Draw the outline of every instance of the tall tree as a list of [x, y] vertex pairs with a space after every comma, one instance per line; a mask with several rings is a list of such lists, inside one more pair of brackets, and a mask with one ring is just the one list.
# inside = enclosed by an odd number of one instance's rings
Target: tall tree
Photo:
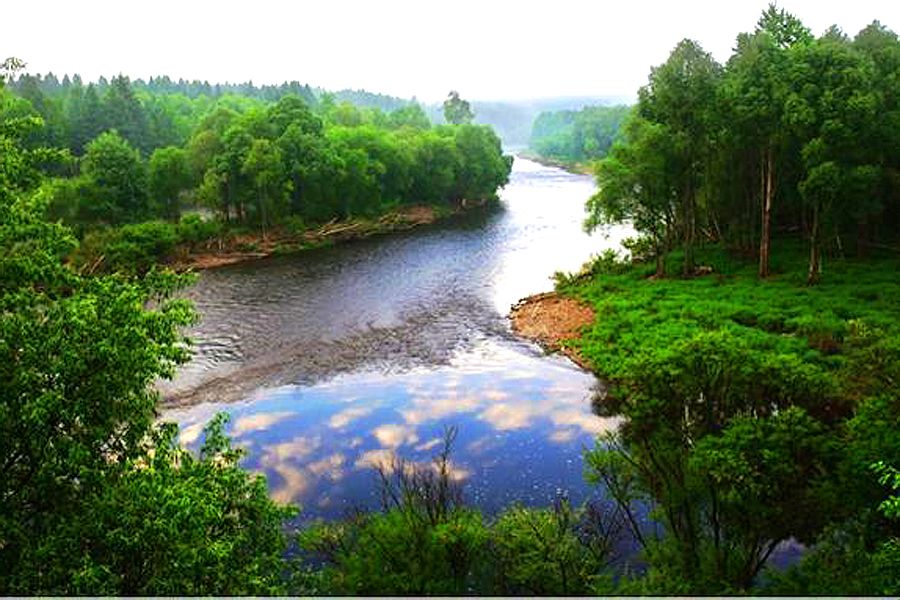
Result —
[[177, 220], [181, 212], [181, 194], [191, 187], [192, 177], [188, 164], [186, 151], [176, 147], [168, 147], [155, 150], [151, 156], [148, 164], [149, 190], [153, 203], [156, 208], [155, 212], [170, 220]]
[[723, 87], [724, 105], [731, 108], [730, 115], [733, 119], [728, 128], [736, 133], [739, 145], [753, 147], [758, 158], [757, 176], [758, 188], [757, 193], [760, 217], [759, 260], [758, 274], [762, 278], [769, 276], [770, 266], [772, 210], [778, 181], [776, 170], [784, 138], [783, 111], [788, 88], [789, 60], [788, 50], [798, 44], [809, 44], [812, 40], [811, 34], [797, 18], [771, 4], [761, 17], [753, 35], [739, 35], [736, 51], [729, 61]]
[[443, 104], [443, 111], [446, 122], [453, 125], [467, 124], [471, 123], [475, 116], [468, 101], [462, 99], [457, 91], [451, 91]]
[[694, 247], [696, 243], [698, 214], [698, 192], [703, 181], [702, 177], [710, 155], [711, 121], [721, 69], [720, 65], [694, 41], [684, 40], [675, 47], [666, 63], [652, 69], [649, 83], [639, 91], [638, 112], [647, 120], [665, 125], [669, 130], [673, 144], [672, 160], [669, 166], [677, 182], [684, 251], [684, 274], [689, 277], [694, 271]]
[[85, 203], [81, 210], [84, 219], [88, 221], [114, 223], [133, 222], [148, 218], [149, 209], [146, 166], [141, 158], [140, 153], [115, 131], [110, 131], [102, 134], [88, 144], [86, 153], [82, 162], [82, 173], [90, 184], [91, 196], [83, 199]]

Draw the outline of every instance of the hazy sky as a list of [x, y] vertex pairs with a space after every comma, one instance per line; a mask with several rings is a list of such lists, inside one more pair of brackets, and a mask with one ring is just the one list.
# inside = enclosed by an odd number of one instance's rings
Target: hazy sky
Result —
[[[697, 40], [721, 62], [728, 58], [737, 33], [751, 30], [769, 0], [727, 1], [562, 0], [505, 2], [489, 0], [398, 1], [150, 0], [17, 0], [3, 3], [0, 59], [14, 55], [27, 61], [30, 72], [79, 73], [88, 80], [123, 73], [134, 78], [158, 75], [223, 82], [277, 83], [291, 79], [328, 89], [357, 88], [428, 101], [441, 100], [451, 88], [470, 99], [515, 99], [581, 95], [633, 96], [646, 81], [650, 66], [663, 62], [676, 43], [685, 36]], [[817, 34], [835, 23], [852, 36], [875, 18], [895, 31], [900, 30], [900, 1], [851, 0], [843, 1], [784, 0], [778, 4], [798, 16]]]

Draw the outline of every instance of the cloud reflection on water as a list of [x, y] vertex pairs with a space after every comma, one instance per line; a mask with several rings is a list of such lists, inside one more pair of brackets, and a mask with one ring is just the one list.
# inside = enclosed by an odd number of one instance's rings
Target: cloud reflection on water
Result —
[[389, 467], [400, 457], [411, 465], [428, 466], [441, 446], [444, 428], [455, 425], [459, 432], [453, 455], [453, 477], [466, 483], [466, 493], [484, 508], [498, 507], [515, 500], [543, 503], [559, 489], [568, 489], [574, 498], [587, 492], [581, 473], [581, 448], [593, 445], [596, 435], [616, 426], [616, 420], [599, 418], [591, 413], [591, 392], [595, 379], [561, 359], [544, 357], [519, 344], [487, 342], [476, 352], [458, 357], [451, 366], [387, 376], [368, 372], [342, 376], [319, 385], [278, 388], [256, 394], [249, 402], [233, 405], [206, 405], [170, 411], [163, 417], [180, 422], [183, 443], [198, 445], [203, 424], [219, 409], [233, 413], [229, 432], [248, 448], [247, 467], [268, 474], [273, 499], [304, 504], [304, 516], [335, 517], [352, 506], [372, 506], [377, 503], [372, 469], [380, 465]]

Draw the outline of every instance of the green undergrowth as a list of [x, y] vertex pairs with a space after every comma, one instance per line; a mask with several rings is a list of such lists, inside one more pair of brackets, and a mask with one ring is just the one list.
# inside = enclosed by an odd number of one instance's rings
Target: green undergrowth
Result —
[[[716, 333], [726, 343], [747, 354], [762, 352], [773, 368], [799, 364], [825, 378], [832, 378], [846, 399], [861, 398], [891, 387], [900, 375], [900, 257], [889, 255], [827, 260], [820, 285], [806, 286], [805, 250], [799, 242], [790, 240], [778, 242], [772, 255], [778, 257], [773, 276], [763, 281], [757, 277], [756, 262], [713, 245], [698, 252], [698, 264], [712, 268], [708, 274], [691, 278], [653, 278], [653, 264], [623, 264], [607, 257], [596, 259], [581, 276], [560, 276], [558, 291], [592, 305], [597, 313], [594, 321], [573, 344], [599, 375], [614, 384], [626, 381], [636, 362], [679, 351], [700, 336]], [[680, 258], [675, 252], [669, 259], [670, 273], [676, 273]]]

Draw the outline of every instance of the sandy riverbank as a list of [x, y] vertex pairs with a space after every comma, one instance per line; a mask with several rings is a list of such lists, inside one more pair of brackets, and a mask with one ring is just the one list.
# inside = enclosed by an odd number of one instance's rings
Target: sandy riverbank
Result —
[[537, 343], [549, 352], [561, 352], [583, 368], [590, 369], [586, 361], [575, 348], [565, 343], [578, 338], [582, 329], [593, 322], [596, 313], [592, 308], [573, 299], [561, 296], [555, 292], [549, 292], [526, 297], [512, 307], [509, 317], [511, 321], [513, 331], [523, 337]]

